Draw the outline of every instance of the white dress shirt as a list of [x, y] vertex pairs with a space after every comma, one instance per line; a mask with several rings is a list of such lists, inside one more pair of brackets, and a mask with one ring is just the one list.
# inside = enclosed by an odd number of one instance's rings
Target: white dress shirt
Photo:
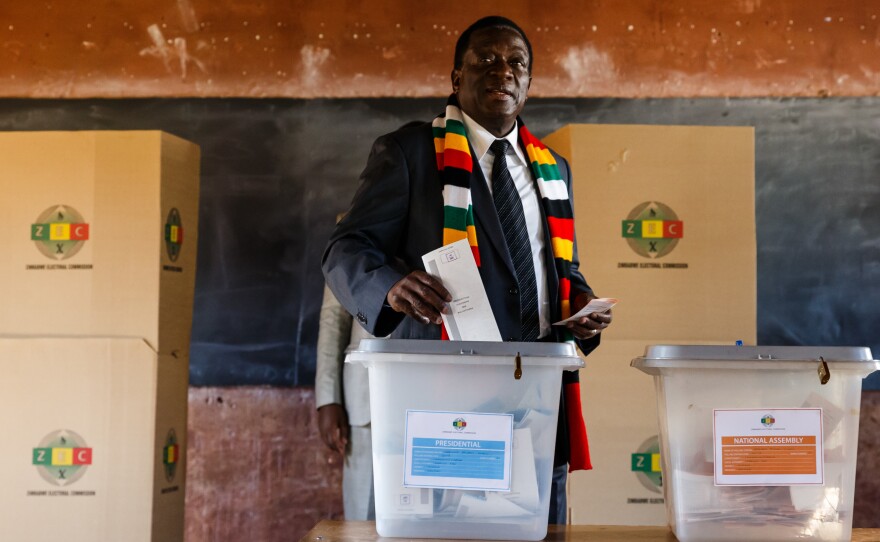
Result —
[[[539, 337], [547, 336], [550, 331], [550, 309], [546, 277], [545, 256], [545, 245], [543, 223], [541, 216], [540, 201], [528, 162], [519, 145], [517, 125], [502, 139], [507, 139], [511, 145], [506, 157], [507, 165], [520, 197], [523, 208], [527, 230], [531, 246], [536, 279], [540, 329]], [[489, 150], [492, 144], [497, 138], [462, 111], [463, 118], [469, 142], [475, 153], [490, 192], [492, 192], [492, 170], [495, 158]]]

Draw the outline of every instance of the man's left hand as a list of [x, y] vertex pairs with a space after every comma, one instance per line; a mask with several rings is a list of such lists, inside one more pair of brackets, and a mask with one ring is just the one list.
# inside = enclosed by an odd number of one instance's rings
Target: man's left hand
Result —
[[330, 449], [344, 456], [348, 442], [350, 427], [347, 419], [347, 415], [342, 405], [335, 403], [320, 406], [317, 411], [318, 415], [318, 427], [319, 433], [326, 446]]
[[[592, 313], [573, 321], [567, 323], [566, 326], [571, 331], [575, 338], [583, 340], [595, 337], [611, 324], [612, 318], [612, 312], [609, 308], [607, 311], [600, 313]], [[587, 293], [581, 293], [575, 299], [572, 305], [572, 314], [576, 314], [580, 310], [596, 297]]]

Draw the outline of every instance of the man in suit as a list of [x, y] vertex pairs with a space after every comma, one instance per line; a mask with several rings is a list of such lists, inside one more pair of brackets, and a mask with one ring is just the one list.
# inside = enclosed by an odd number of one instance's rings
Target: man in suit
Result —
[[[324, 276], [341, 303], [372, 335], [396, 338], [441, 339], [442, 313], [452, 298], [441, 282], [424, 271], [421, 256], [457, 238], [467, 237], [479, 266], [480, 274], [504, 341], [559, 341], [572, 336], [585, 354], [599, 344], [599, 333], [611, 323], [611, 313], [585, 315], [560, 329], [550, 324], [578, 311], [595, 297], [579, 270], [571, 207], [571, 175], [567, 162], [531, 136], [519, 116], [525, 104], [531, 79], [532, 48], [524, 33], [512, 20], [489, 16], [474, 23], [458, 38], [451, 77], [453, 91], [445, 112], [432, 123], [401, 129], [376, 140], [350, 210], [333, 234], [324, 255]], [[565, 467], [575, 458], [573, 468], [589, 468], [589, 460], [572, 447], [569, 451], [572, 414], [582, 423], [579, 409], [564, 405], [560, 410], [550, 523], [565, 523]], [[565, 385], [563, 392], [570, 401], [575, 390]]]

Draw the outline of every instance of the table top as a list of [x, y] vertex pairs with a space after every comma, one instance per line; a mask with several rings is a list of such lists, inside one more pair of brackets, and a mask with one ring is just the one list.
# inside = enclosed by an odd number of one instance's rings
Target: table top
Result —
[[[574, 542], [578, 541], [599, 542], [676, 542], [676, 538], [667, 527], [596, 526], [592, 525], [567, 525], [563, 526], [549, 525], [546, 542]], [[376, 532], [374, 522], [360, 521], [344, 521], [322, 520], [299, 541], [302, 542], [375, 542], [379, 541], [398, 542], [403, 539], [380, 537]], [[880, 542], [880, 529], [853, 529], [852, 542]]]

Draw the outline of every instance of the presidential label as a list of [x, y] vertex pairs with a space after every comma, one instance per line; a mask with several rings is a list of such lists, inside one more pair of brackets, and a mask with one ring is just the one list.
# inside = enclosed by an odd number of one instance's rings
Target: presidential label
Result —
[[404, 486], [495, 491], [511, 491], [511, 450], [513, 417], [509, 414], [498, 414], [422, 411], [408, 410], [406, 420], [406, 444], [404, 456]]

